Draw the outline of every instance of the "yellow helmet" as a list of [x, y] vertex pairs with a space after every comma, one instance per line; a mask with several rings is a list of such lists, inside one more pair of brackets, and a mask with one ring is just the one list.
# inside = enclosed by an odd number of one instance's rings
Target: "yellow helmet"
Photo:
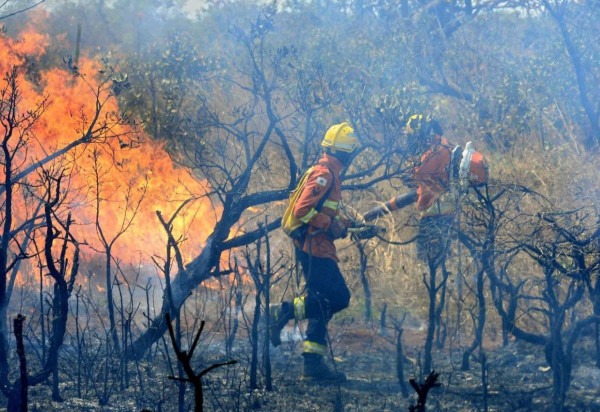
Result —
[[332, 149], [334, 152], [337, 151], [348, 153], [352, 153], [355, 149], [358, 143], [358, 140], [354, 132], [354, 129], [346, 122], [342, 122], [342, 123], [331, 126], [327, 131], [321, 144], [322, 147]]
[[407, 134], [410, 135], [414, 135], [418, 134], [423, 124], [424, 115], [420, 114], [415, 114], [410, 117], [406, 124], [405, 129]]
[[429, 138], [432, 134], [440, 136], [444, 133], [438, 121], [434, 119], [427, 118], [422, 114], [415, 114], [410, 117], [406, 124], [405, 129], [407, 135], [412, 136], [418, 136], [424, 138]]

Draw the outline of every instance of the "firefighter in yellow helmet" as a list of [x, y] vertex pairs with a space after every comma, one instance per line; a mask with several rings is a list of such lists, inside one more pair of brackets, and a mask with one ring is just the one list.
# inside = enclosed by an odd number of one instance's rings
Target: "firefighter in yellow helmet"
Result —
[[271, 322], [270, 339], [274, 346], [281, 345], [280, 334], [284, 326], [292, 319], [308, 321], [303, 350], [304, 366], [302, 379], [319, 383], [334, 383], [346, 381], [345, 374], [329, 368], [324, 361], [327, 350], [327, 324], [334, 314], [348, 307], [350, 299], [350, 293], [338, 265], [338, 258], [334, 241], [347, 236], [349, 222], [339, 216], [338, 211], [341, 198], [341, 182], [340, 173], [351, 161], [358, 143], [354, 130], [346, 121], [332, 126], [328, 129], [321, 144], [323, 151], [322, 157], [312, 169], [294, 207], [294, 215], [309, 226], [303, 237], [294, 240], [297, 258], [301, 265], [306, 284], [305, 293], [292, 301], [285, 301], [270, 307]]
[[[413, 179], [417, 186], [416, 190], [397, 196], [364, 214], [365, 221], [370, 221], [382, 215], [402, 208], [416, 202], [416, 207], [420, 214], [417, 241], [417, 249], [418, 257], [436, 267], [444, 260], [450, 238], [449, 234], [457, 202], [456, 188], [462, 184], [475, 185], [486, 183], [488, 178], [487, 165], [482, 153], [472, 150], [463, 152], [461, 147], [450, 143], [443, 135], [442, 126], [434, 119], [429, 119], [420, 113], [410, 117], [405, 126], [406, 137], [412, 147], [421, 147], [423, 152], [417, 165], [413, 171]], [[464, 171], [464, 182], [459, 181]]]

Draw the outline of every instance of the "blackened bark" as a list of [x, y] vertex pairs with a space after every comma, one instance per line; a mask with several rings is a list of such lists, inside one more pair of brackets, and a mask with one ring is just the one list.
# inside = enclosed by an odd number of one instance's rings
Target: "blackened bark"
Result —
[[14, 383], [8, 400], [7, 411], [10, 412], [26, 412], [28, 408], [28, 388], [27, 365], [23, 339], [23, 324], [26, 317], [20, 314], [13, 320], [14, 333], [16, 341], [16, 347], [19, 364], [19, 379]]
[[433, 388], [439, 386], [439, 384], [437, 381], [439, 374], [434, 371], [431, 371], [423, 384], [418, 383], [415, 379], [411, 379], [410, 383], [417, 393], [418, 397], [417, 404], [413, 406], [412, 404], [409, 409], [412, 412], [426, 412], [426, 402], [429, 391]]

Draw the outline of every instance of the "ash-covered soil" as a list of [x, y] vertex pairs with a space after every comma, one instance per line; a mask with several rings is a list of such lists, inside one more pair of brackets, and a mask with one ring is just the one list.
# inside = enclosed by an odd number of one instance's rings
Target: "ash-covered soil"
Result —
[[[199, 371], [214, 363], [236, 358], [238, 364], [212, 370], [204, 379], [204, 411], [347, 411], [408, 411], [416, 402], [416, 393], [409, 383], [408, 379], [424, 380], [419, 368], [424, 342], [423, 331], [405, 330], [402, 337], [404, 383], [407, 397], [403, 396], [403, 389], [398, 379], [398, 349], [396, 332], [390, 329], [384, 333], [370, 326], [353, 323], [332, 328], [331, 346], [336, 368], [346, 373], [348, 381], [341, 385], [321, 386], [299, 380], [302, 371], [301, 336], [297, 330], [286, 329], [284, 343], [278, 348], [270, 347], [272, 390], [266, 388], [267, 380], [263, 368], [256, 375], [257, 389], [249, 389], [251, 348], [247, 337], [239, 338], [228, 357], [221, 340], [215, 337], [201, 349], [197, 363]], [[445, 350], [434, 351], [434, 370], [439, 373], [439, 386], [430, 390], [427, 402], [427, 411], [551, 411], [552, 372], [545, 361], [541, 347], [515, 342], [506, 346], [486, 344], [484, 364], [479, 349], [472, 356], [468, 372], [460, 370], [464, 348], [471, 342], [457, 343], [447, 339]], [[51, 402], [49, 386], [31, 387], [29, 409], [35, 411], [178, 411], [178, 387], [171, 370], [175, 365], [166, 363], [157, 351], [155, 362], [129, 366], [129, 386], [123, 389], [123, 383], [98, 379], [95, 390], [89, 390], [81, 396], [74, 391], [77, 383], [66, 381], [60, 385], [64, 402]], [[600, 411], [600, 369], [596, 368], [592, 357], [593, 343], [583, 340], [578, 347], [565, 411]], [[193, 390], [188, 383], [185, 393], [186, 410], [193, 410]], [[101, 406], [97, 396], [110, 390], [107, 404]]]

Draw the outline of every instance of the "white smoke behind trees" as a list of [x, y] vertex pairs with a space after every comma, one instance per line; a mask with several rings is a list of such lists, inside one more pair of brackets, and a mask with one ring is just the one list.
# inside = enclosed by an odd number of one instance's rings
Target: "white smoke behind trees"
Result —
[[[34, 24], [52, 40], [41, 57], [28, 56], [27, 78], [43, 86], [41, 74], [55, 67], [63, 67], [78, 50], [85, 58], [112, 64], [116, 74], [107, 79], [123, 113], [131, 114], [149, 137], [147, 144], [164, 144], [171, 154], [197, 180], [186, 185], [198, 198], [210, 199], [212, 208], [204, 213], [216, 222], [201, 234], [184, 230], [180, 242], [194, 243], [201, 252], [185, 258], [186, 270], [172, 274], [174, 303], [158, 299], [150, 311], [150, 303], [130, 336], [129, 358], [142, 358], [165, 331], [163, 314], [186, 301], [211, 277], [225, 275], [232, 265], [228, 254], [229, 248], [249, 245], [259, 236], [258, 223], [267, 223], [274, 250], [289, 258], [289, 244], [281, 238], [275, 220], [300, 170], [316, 160], [323, 132], [330, 123], [348, 120], [355, 126], [361, 141], [360, 154], [344, 177], [348, 209], [357, 213], [406, 189], [402, 176], [408, 169], [407, 147], [401, 135], [403, 122], [409, 114], [422, 111], [439, 119], [451, 141], [461, 144], [471, 140], [490, 160], [492, 178], [497, 185], [521, 185], [545, 196], [543, 208], [516, 190], [497, 213], [511, 221], [502, 234], [507, 245], [531, 246], [509, 229], [531, 227], [532, 239], [550, 249], [557, 243], [545, 235], [553, 230], [563, 235], [575, 228], [587, 233], [569, 220], [526, 220], [543, 209], [557, 211], [593, 204], [599, 193], [593, 117], [598, 95], [597, 10], [588, 3], [543, 1], [531, 6], [535, 13], [522, 13], [530, 2], [441, 2], [437, 1], [371, 2], [288, 2], [289, 9], [266, 9], [251, 1], [214, 1], [203, 4], [201, 16], [196, 20], [183, 1], [113, 1], [53, 2], [46, 17], [24, 12], [3, 20], [5, 36], [16, 37]], [[413, 317], [424, 319], [426, 313], [420, 263], [415, 261], [411, 247], [380, 244], [368, 244], [369, 274], [373, 274], [372, 293], [376, 308], [391, 301], [390, 311], [410, 310]], [[393, 241], [410, 239], [416, 212], [408, 210], [384, 223]], [[544, 281], [540, 268], [521, 256], [505, 274], [523, 276], [506, 282]], [[347, 242], [342, 249], [344, 267], [352, 277], [360, 266], [353, 245]], [[542, 325], [543, 308], [519, 307]], [[560, 270], [571, 275], [571, 256], [563, 253]], [[198, 193], [197, 181], [211, 182], [209, 193]], [[530, 288], [531, 301], [544, 301], [537, 288]], [[530, 252], [544, 266], [545, 250]], [[569, 42], [561, 31], [561, 22], [566, 23]], [[31, 3], [9, 2], [11, 9]], [[577, 309], [588, 313], [589, 301]], [[176, 269], [165, 263], [160, 270]], [[362, 292], [357, 286], [353, 291], [359, 298]], [[7, 9], [0, 7], [0, 16], [6, 16]], [[113, 328], [111, 334], [126, 338]], [[451, 269], [458, 274], [456, 259]]]

